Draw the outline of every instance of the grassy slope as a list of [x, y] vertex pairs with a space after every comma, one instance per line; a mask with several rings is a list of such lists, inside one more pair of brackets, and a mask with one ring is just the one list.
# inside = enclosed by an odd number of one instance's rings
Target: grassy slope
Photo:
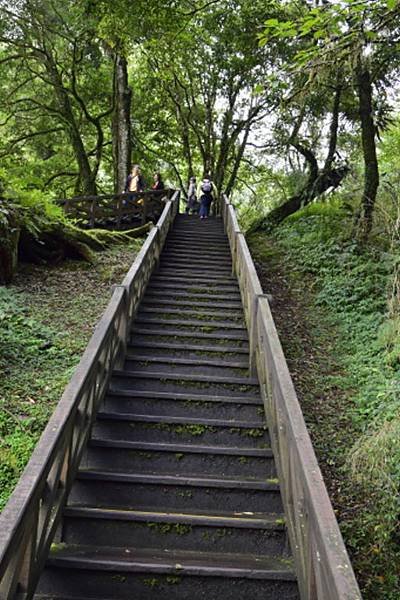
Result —
[[345, 214], [316, 205], [285, 224], [269, 239], [263, 234], [255, 234], [248, 240], [266, 290], [274, 296], [273, 311], [306, 419], [331, 497], [366, 600], [395, 600], [400, 598], [400, 559], [398, 531], [400, 476], [400, 428], [399, 403], [400, 375], [400, 351], [398, 325], [387, 318], [387, 300], [394, 257], [376, 245], [362, 252], [346, 237], [349, 229]]
[[0, 288], [0, 509], [4, 506], [41, 433], [76, 365], [90, 337], [96, 323], [103, 312], [111, 296], [111, 285], [121, 281], [141, 244], [141, 240], [136, 240], [128, 245], [118, 246], [98, 254], [95, 265], [74, 261], [67, 261], [55, 267], [23, 265], [12, 286]]

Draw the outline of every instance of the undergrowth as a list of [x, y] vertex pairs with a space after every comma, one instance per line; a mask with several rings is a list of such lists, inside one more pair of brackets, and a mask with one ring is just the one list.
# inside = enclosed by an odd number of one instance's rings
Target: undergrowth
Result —
[[[325, 360], [337, 366], [318, 383], [327, 395], [334, 393], [341, 395], [341, 414], [337, 414], [337, 427], [341, 427], [343, 419], [351, 423], [348, 437], [342, 435], [332, 449], [330, 427], [324, 431], [323, 414], [317, 418], [317, 452], [332, 468], [340, 490], [340, 500], [348, 505], [337, 509], [341, 527], [366, 600], [398, 600], [400, 596], [400, 558], [398, 525], [400, 506], [400, 317], [393, 308], [393, 279], [398, 267], [398, 244], [389, 244], [385, 238], [372, 238], [367, 246], [361, 247], [351, 238], [351, 218], [346, 208], [337, 204], [313, 204], [292, 216], [268, 239], [264, 233], [252, 234], [249, 239], [251, 249], [257, 260], [269, 264], [273, 263], [285, 272], [291, 288], [311, 301], [307, 307], [313, 336], [324, 344]], [[324, 443], [332, 454], [327, 462], [323, 449]]]
[[141, 243], [139, 239], [123, 246], [116, 246], [97, 255], [95, 264], [91, 265], [77, 261], [67, 261], [57, 266], [40, 266], [22, 265], [13, 285], [0, 288], [0, 510], [4, 506], [30, 456], [35, 445], [77, 364], [97, 321], [103, 312], [110, 298], [110, 286], [121, 281]]

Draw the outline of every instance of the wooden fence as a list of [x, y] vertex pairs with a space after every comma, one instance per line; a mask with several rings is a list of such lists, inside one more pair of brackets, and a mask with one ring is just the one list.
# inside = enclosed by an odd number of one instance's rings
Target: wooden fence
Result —
[[282, 494], [288, 528], [302, 600], [360, 600], [361, 596], [317, 461], [272, 317], [267, 297], [263, 293], [247, 244], [238, 224], [234, 208], [225, 196], [221, 199], [220, 210], [229, 239], [233, 260], [233, 268], [239, 282], [247, 326], [249, 331], [252, 368], [258, 372]]
[[179, 208], [179, 192], [175, 192], [172, 198], [166, 202], [163, 212], [156, 226], [150, 233], [127, 275], [120, 286], [116, 286], [109, 304], [97, 326], [78, 366], [64, 392], [27, 465], [15, 490], [0, 517], [0, 600], [10, 600], [18, 597], [27, 600], [33, 597], [36, 585], [56, 533], [64, 505], [76, 474], [97, 410], [105, 395], [113, 369], [122, 360], [130, 326], [153, 270], [159, 258], [167, 234]]
[[165, 202], [173, 196], [175, 190], [168, 189], [157, 191], [149, 191], [137, 193], [110, 194], [108, 195], [75, 197], [67, 199], [60, 199], [56, 201], [64, 210], [67, 215], [77, 220], [79, 224], [92, 228], [98, 226], [121, 229], [135, 223], [143, 224], [151, 220], [155, 223], [162, 212]]

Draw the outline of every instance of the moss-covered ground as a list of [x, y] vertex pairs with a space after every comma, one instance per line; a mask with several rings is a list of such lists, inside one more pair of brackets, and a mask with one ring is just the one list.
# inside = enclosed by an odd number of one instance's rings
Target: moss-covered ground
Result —
[[55, 266], [22, 264], [12, 285], [0, 288], [0, 510], [4, 506], [77, 363], [91, 335], [111, 296], [112, 285], [120, 282], [131, 264], [143, 240], [136, 240], [124, 246], [120, 245], [96, 254], [95, 264], [69, 260]]
[[265, 292], [273, 295], [272, 309], [302, 408], [344, 538], [350, 553], [365, 600], [398, 600], [400, 596], [400, 540], [398, 527], [400, 507], [400, 323], [393, 294], [398, 254], [385, 238], [373, 237], [367, 246], [361, 248], [351, 240], [351, 221], [340, 208], [314, 204], [280, 226], [270, 237], [263, 233], [252, 234], [248, 240]]

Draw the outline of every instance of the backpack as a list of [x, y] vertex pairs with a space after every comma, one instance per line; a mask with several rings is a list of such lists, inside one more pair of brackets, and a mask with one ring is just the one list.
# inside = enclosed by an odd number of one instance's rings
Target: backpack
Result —
[[208, 180], [204, 180], [201, 187], [202, 192], [206, 193], [210, 193], [212, 190], [212, 185], [210, 181]]

